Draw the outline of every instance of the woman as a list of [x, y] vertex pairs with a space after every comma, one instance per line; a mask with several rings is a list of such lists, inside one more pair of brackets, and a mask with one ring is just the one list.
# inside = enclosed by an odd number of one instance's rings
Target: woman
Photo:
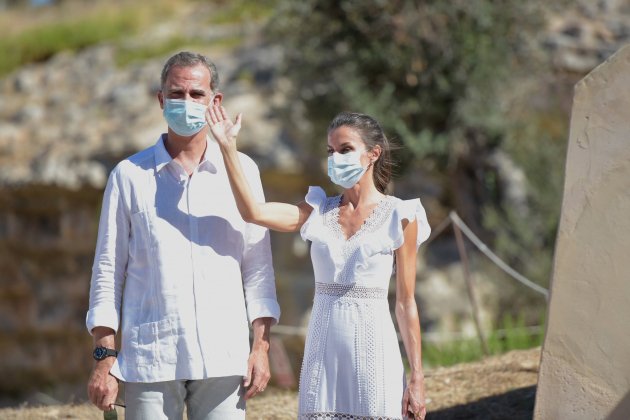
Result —
[[[328, 130], [328, 172], [333, 182], [344, 188], [342, 195], [328, 198], [320, 187], [310, 187], [304, 202], [295, 205], [280, 203], [259, 203], [253, 198], [241, 169], [235, 140], [241, 125], [241, 113], [233, 123], [222, 106], [208, 108], [206, 117], [212, 133], [219, 144], [239, 210], [244, 220], [284, 232], [300, 231], [302, 238], [312, 242], [311, 253], [314, 269], [316, 288], [300, 379], [299, 419], [396, 419], [407, 417], [423, 419], [425, 415], [423, 374], [421, 364], [421, 344], [419, 318], [414, 294], [417, 246], [428, 237], [430, 232], [425, 213], [419, 199], [403, 200], [384, 194], [390, 177], [389, 144], [378, 123], [366, 114], [340, 113], [331, 123]], [[396, 316], [410, 365], [411, 375], [407, 385], [395, 330], [389, 312], [387, 295], [394, 259], [396, 268]]]

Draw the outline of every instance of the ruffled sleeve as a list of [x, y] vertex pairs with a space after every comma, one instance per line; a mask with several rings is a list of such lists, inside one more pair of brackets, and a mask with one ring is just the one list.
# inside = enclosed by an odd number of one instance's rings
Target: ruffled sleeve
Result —
[[404, 242], [404, 235], [402, 222], [405, 218], [409, 222], [417, 220], [418, 224], [418, 229], [416, 243], [416, 247], [419, 247], [421, 243], [427, 240], [430, 236], [431, 230], [427, 220], [426, 213], [421, 203], [419, 198], [408, 200], [399, 200], [394, 210], [389, 230], [389, 235], [392, 241], [392, 250], [398, 249]]
[[326, 203], [326, 192], [320, 187], [314, 186], [310, 186], [305, 197], [305, 202], [310, 205], [313, 209], [309, 217], [302, 226], [300, 230], [301, 237], [305, 240], [313, 240], [314, 232], [319, 231], [322, 223], [321, 218], [321, 207]]

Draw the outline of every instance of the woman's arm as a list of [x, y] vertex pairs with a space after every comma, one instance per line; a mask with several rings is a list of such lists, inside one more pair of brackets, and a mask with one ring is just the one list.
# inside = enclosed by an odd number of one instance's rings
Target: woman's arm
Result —
[[236, 138], [241, 127], [242, 114], [238, 114], [234, 123], [230, 120], [224, 108], [215, 105], [207, 109], [206, 118], [213, 136], [220, 146], [229, 180], [239, 212], [244, 220], [249, 223], [254, 223], [277, 231], [290, 232], [299, 230], [311, 213], [312, 207], [304, 202], [295, 205], [284, 203], [260, 203], [255, 200], [242, 169], [236, 146]]
[[418, 228], [417, 221], [408, 222], [403, 220], [404, 242], [402, 246], [396, 250], [396, 301], [395, 312], [401, 334], [411, 370], [411, 376], [403, 397], [402, 413], [403, 417], [413, 414], [415, 419], [422, 419], [426, 416], [424, 378], [421, 361], [421, 338], [419, 316], [415, 298], [416, 264], [417, 248], [416, 244]]

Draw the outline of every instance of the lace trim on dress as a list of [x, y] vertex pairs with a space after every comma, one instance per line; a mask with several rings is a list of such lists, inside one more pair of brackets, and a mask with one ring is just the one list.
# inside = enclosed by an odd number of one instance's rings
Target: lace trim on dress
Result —
[[344, 413], [330, 412], [315, 412], [313, 413], [308, 413], [299, 415], [299, 420], [400, 420], [400, 417], [380, 416], [363, 416], [351, 414]]
[[[300, 392], [300, 397], [305, 399], [305, 406], [309, 409], [314, 409], [316, 405], [317, 392], [316, 391], [319, 387], [321, 376], [321, 372], [324, 354], [324, 350], [326, 347], [326, 335], [321, 333], [328, 328], [330, 312], [326, 311], [319, 312], [321, 306], [313, 306], [313, 313], [318, 313], [314, 318], [314, 322], [312, 326], [313, 332], [313, 336], [317, 338], [310, 346], [310, 350], [305, 357], [305, 363], [303, 363], [302, 370], [310, 373], [312, 375], [308, 378], [305, 378], [308, 384], [306, 384], [305, 395]], [[307, 367], [306, 362], [310, 363]]]
[[377, 228], [381, 226], [393, 209], [394, 205], [394, 201], [391, 196], [386, 196], [381, 200], [367, 217], [359, 229], [351, 236], [346, 238], [345, 234], [339, 222], [339, 217], [340, 207], [343, 195], [336, 196], [327, 198], [323, 211], [324, 215], [324, 224], [332, 230], [335, 236], [348, 242], [353, 242], [366, 233], [372, 232]]
[[345, 266], [337, 275], [334, 283], [350, 283], [348, 279], [354, 276], [354, 270], [357, 262], [360, 257], [361, 238], [365, 235], [375, 231], [383, 225], [392, 212], [395, 206], [395, 200], [390, 196], [385, 196], [377, 205], [366, 219], [358, 231], [354, 233], [351, 237], [346, 238], [339, 222], [339, 208], [342, 199], [342, 195], [328, 198], [324, 207], [324, 225], [330, 229], [336, 237], [344, 241], [342, 249]]
[[338, 221], [339, 215], [339, 207], [341, 203], [342, 195], [331, 197], [327, 197], [325, 205], [323, 209], [324, 221], [324, 225], [329, 227], [338, 238], [344, 238], [344, 234]]
[[325, 283], [318, 282], [315, 286], [315, 293], [341, 297], [365, 299], [387, 299], [388, 291], [389, 290], [375, 287], [366, 287], [357, 285], [353, 283], [351, 284]]

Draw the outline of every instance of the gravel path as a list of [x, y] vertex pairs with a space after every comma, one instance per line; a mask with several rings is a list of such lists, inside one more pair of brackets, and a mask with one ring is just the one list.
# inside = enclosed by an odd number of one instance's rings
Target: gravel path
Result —
[[[426, 379], [428, 410], [427, 420], [440, 420], [463, 419], [471, 420], [500, 419], [521, 420], [532, 419], [540, 354], [540, 348], [528, 350], [515, 351], [499, 356], [490, 357], [478, 362], [458, 365], [447, 368], [439, 368], [426, 373]], [[247, 420], [284, 420], [295, 419], [297, 414], [297, 392], [269, 388], [265, 393], [248, 402]], [[79, 420], [102, 419], [102, 413], [90, 404], [37, 407], [26, 407], [15, 409], [0, 409], [0, 420], [26, 420], [75, 419]], [[124, 419], [124, 410], [119, 408], [119, 419]]]

